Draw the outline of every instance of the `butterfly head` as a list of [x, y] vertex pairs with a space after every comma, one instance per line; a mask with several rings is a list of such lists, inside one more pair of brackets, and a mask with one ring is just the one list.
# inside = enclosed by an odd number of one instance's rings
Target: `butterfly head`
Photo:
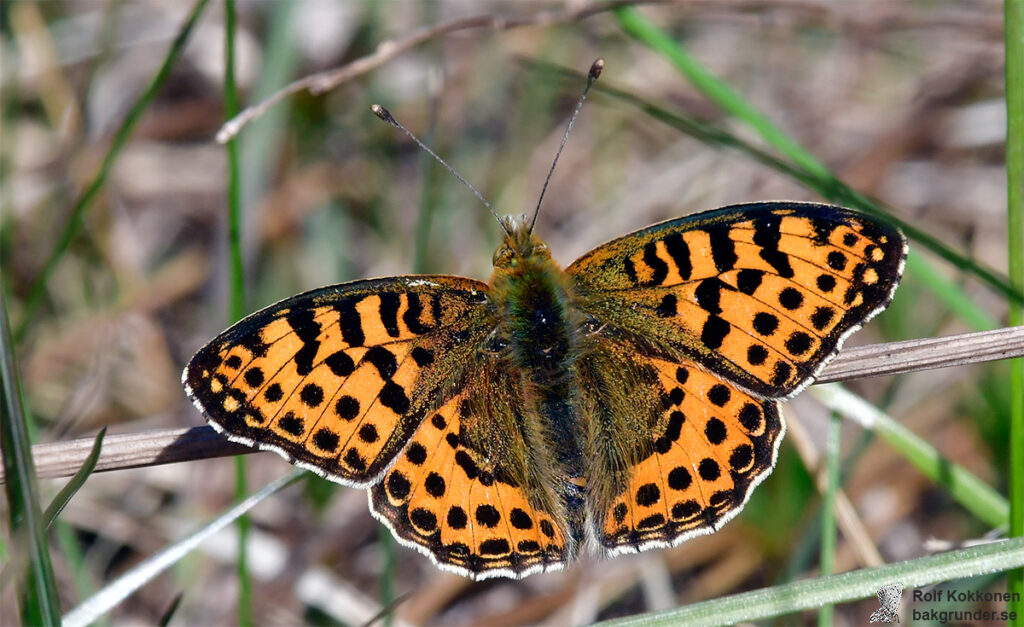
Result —
[[550, 263], [551, 257], [548, 245], [532, 233], [531, 226], [525, 215], [505, 216], [502, 221], [502, 225], [505, 232], [504, 240], [494, 253], [493, 264], [496, 270], [512, 273], [520, 272], [524, 269]]

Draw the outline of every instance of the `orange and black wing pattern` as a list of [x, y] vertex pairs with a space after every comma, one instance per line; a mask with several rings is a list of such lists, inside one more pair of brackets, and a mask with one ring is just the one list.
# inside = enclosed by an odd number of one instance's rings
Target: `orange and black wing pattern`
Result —
[[[584, 395], [591, 395], [588, 415], [593, 435], [588, 471], [590, 517], [599, 546], [610, 555], [672, 545], [694, 536], [714, 532], [740, 511], [754, 488], [772, 471], [785, 428], [779, 413], [779, 401], [754, 396], [686, 358], [643, 354], [632, 345], [604, 337], [590, 339], [601, 353], [586, 353], [580, 358]], [[608, 413], [620, 399], [633, 404], [633, 413]], [[614, 375], [606, 369], [610, 355], [618, 355]]]
[[552, 479], [532, 463], [531, 454], [541, 452], [530, 445], [520, 428], [527, 423], [517, 375], [495, 372], [492, 363], [470, 375], [468, 383], [418, 426], [402, 455], [370, 493], [370, 509], [403, 542], [431, 556], [438, 567], [478, 579], [501, 576], [519, 578], [535, 572], [561, 569], [576, 551], [567, 528], [562, 504], [555, 498]]
[[346, 485], [365, 486], [375, 481], [408, 441], [436, 400], [437, 391], [457, 380], [486, 332], [486, 285], [469, 279], [441, 276], [412, 276], [362, 281], [318, 289], [284, 300], [244, 319], [203, 347], [186, 367], [182, 377], [187, 393], [212, 426], [233, 440], [277, 452], [298, 465]]
[[675, 544], [694, 535], [713, 532], [740, 511], [753, 489], [772, 469], [784, 429], [776, 399], [790, 396], [809, 383], [852, 332], [889, 303], [901, 275], [906, 243], [899, 231], [861, 215], [833, 206], [787, 202], [738, 205], [659, 224], [600, 246], [567, 268], [578, 292], [577, 308], [589, 317], [578, 366], [586, 416], [590, 426], [588, 485], [590, 516], [601, 544], [609, 554]]
[[901, 276], [906, 250], [905, 240], [898, 230], [855, 212], [828, 205], [788, 202], [737, 205], [655, 225], [605, 244], [586, 254], [567, 268], [581, 297], [579, 307], [602, 323], [676, 349], [746, 389], [766, 397], [787, 397], [809, 383], [846, 337], [889, 303]]

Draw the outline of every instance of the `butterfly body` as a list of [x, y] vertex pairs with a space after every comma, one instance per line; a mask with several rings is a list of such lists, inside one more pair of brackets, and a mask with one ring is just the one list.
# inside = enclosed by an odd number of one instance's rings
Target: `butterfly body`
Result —
[[738, 513], [756, 485], [771, 472], [784, 430], [777, 403], [807, 385], [849, 334], [889, 302], [902, 271], [906, 243], [897, 230], [845, 209], [824, 205], [779, 202], [733, 206], [655, 225], [602, 245], [563, 270], [523, 220], [506, 219], [490, 283], [445, 276], [410, 276], [352, 282], [299, 295], [251, 315], [202, 348], [182, 374], [187, 391], [214, 427], [236, 440], [276, 451], [292, 461], [346, 485], [370, 487], [370, 509], [404, 543], [426, 553], [440, 566], [474, 578], [517, 576], [564, 567], [585, 543], [606, 556], [671, 544], [715, 530]]

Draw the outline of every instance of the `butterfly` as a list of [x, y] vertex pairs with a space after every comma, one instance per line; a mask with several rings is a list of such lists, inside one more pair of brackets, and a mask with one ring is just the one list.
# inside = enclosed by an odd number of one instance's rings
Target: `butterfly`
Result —
[[488, 283], [454, 276], [403, 276], [356, 281], [313, 290], [276, 303], [238, 322], [198, 351], [182, 374], [187, 393], [212, 426], [232, 440], [279, 453], [291, 462], [343, 485], [369, 489], [369, 509], [401, 542], [429, 556], [439, 567], [471, 578], [514, 577], [563, 568], [588, 544], [606, 556], [672, 545], [714, 531], [734, 517], [773, 468], [784, 431], [778, 402], [801, 391], [836, 353], [847, 336], [889, 304], [901, 275], [907, 246], [901, 232], [885, 223], [833, 205], [791, 202], [765, 202], [730, 206], [657, 224], [605, 243], [562, 269], [524, 216], [501, 219], [505, 235], [493, 258], [493, 275]]

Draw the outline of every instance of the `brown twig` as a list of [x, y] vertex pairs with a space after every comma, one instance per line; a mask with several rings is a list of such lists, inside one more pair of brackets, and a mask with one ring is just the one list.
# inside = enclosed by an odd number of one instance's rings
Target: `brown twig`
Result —
[[[830, 363], [816, 380], [820, 383], [840, 381], [870, 376], [878, 376], [976, 363], [1024, 356], [1024, 327], [1010, 327], [997, 330], [865, 346], [845, 350]], [[95, 471], [106, 471], [252, 453], [255, 449], [228, 441], [206, 425], [191, 428], [154, 431], [106, 436]], [[81, 465], [90, 451], [93, 439], [85, 439], [37, 445], [32, 448], [39, 478], [53, 478], [73, 475]], [[0, 484], [6, 479], [0, 474]]]

